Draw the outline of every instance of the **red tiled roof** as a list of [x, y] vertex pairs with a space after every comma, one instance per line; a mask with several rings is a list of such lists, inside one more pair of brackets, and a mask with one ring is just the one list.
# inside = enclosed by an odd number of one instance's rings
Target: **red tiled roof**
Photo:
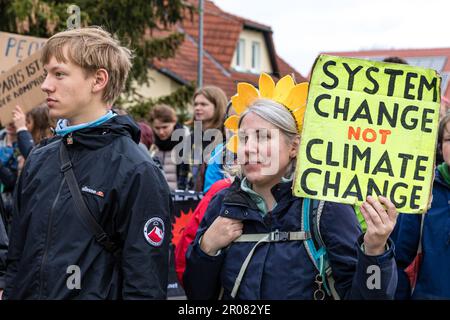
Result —
[[293, 74], [295, 79], [297, 83], [308, 81], [307, 79], [298, 72], [292, 67], [284, 60], [281, 57], [277, 56], [277, 61], [280, 75]]
[[[257, 84], [259, 75], [248, 73], [237, 72], [231, 68], [231, 63], [241, 31], [246, 27], [256, 28], [265, 33], [265, 37], [268, 42], [269, 52], [273, 52], [274, 76], [294, 73], [298, 82], [306, 81], [304, 77], [282, 59], [277, 56], [273, 47], [272, 34], [270, 27], [253, 21], [226, 13], [219, 8], [211, 1], [206, 0], [204, 4], [204, 48], [203, 71], [204, 85], [214, 85], [223, 89], [229, 98], [236, 93], [236, 82], [244, 81]], [[152, 62], [155, 68], [181, 83], [196, 82], [197, 76], [197, 65], [198, 55], [197, 51], [198, 41], [198, 15], [194, 14], [192, 18], [187, 17], [177, 29], [185, 32], [185, 40], [180, 46], [175, 57], [168, 59]], [[187, 0], [196, 7], [198, 1], [193, 0]], [[154, 32], [152, 36], [161, 36], [163, 32]]]

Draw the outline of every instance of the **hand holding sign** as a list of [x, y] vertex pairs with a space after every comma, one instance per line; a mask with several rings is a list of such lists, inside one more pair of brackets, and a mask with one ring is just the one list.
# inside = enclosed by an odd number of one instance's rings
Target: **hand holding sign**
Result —
[[[360, 208], [361, 212], [363, 215], [367, 224], [367, 230], [364, 236], [365, 253], [372, 256], [384, 254], [386, 243], [395, 226], [397, 218], [397, 210], [390, 200], [384, 197], [379, 196], [379, 201], [375, 200], [372, 196], [368, 196], [367, 201], [362, 204]], [[382, 205], [382, 204], [386, 206], [386, 210]]]

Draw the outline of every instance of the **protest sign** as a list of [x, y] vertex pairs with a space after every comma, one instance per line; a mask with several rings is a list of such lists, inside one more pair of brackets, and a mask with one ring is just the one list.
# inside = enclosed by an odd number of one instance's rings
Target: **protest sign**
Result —
[[42, 48], [47, 40], [48, 39], [35, 37], [28, 36], [24, 36], [16, 34], [4, 32], [0, 32], [0, 74], [8, 70]]
[[40, 60], [41, 54], [40, 50], [29, 57], [25, 59], [20, 63], [6, 72], [0, 75], [0, 123], [4, 126], [12, 120], [12, 111], [16, 105], [20, 106], [24, 112], [26, 112], [44, 102], [46, 98], [46, 94], [39, 88], [45, 79], [45, 76], [42, 64]]
[[377, 196], [382, 195], [390, 199], [400, 212], [409, 213], [421, 213], [426, 212], [431, 192], [439, 115], [441, 78], [436, 71], [404, 65], [340, 57], [321, 55], [316, 61], [311, 77], [301, 143], [299, 150], [294, 190], [294, 195], [349, 204], [360, 204], [365, 200], [367, 195]]

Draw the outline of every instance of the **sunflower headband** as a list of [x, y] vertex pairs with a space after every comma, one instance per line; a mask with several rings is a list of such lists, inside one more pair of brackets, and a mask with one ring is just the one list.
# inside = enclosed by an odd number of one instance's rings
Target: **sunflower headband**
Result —
[[308, 82], [297, 84], [296, 85], [292, 77], [288, 75], [279, 80], [276, 84], [268, 74], [262, 73], [259, 79], [259, 90], [249, 83], [238, 83], [237, 88], [237, 94], [231, 98], [233, 108], [237, 115], [233, 115], [227, 118], [224, 125], [227, 129], [231, 130], [234, 134], [227, 143], [227, 149], [234, 153], [237, 153], [238, 139], [237, 132], [241, 114], [256, 100], [262, 98], [272, 100], [286, 107], [295, 118], [299, 135], [302, 130], [303, 121], [306, 105], [308, 86]]

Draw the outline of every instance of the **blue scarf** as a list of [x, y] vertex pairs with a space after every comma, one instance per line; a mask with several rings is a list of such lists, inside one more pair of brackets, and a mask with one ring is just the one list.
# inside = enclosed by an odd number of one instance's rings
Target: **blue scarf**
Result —
[[79, 124], [78, 125], [70, 126], [68, 124], [68, 120], [66, 119], [62, 119], [58, 120], [55, 131], [57, 135], [62, 136], [64, 136], [69, 133], [82, 129], [95, 127], [100, 125], [112, 118], [118, 115], [111, 110], [109, 110], [105, 115], [91, 122]]

